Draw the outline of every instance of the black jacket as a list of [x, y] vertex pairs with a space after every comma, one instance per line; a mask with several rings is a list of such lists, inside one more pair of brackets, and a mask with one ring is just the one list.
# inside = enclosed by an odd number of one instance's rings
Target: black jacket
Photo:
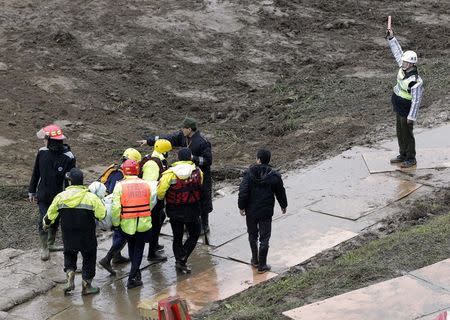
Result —
[[239, 188], [238, 203], [239, 210], [245, 209], [247, 216], [260, 219], [265, 218], [269, 218], [273, 216], [275, 196], [282, 209], [288, 206], [286, 194], [281, 175], [269, 165], [261, 164], [251, 166], [245, 173]]
[[[191, 150], [193, 157], [192, 161], [201, 169], [204, 175], [203, 178], [203, 187], [201, 203], [201, 209], [203, 214], [211, 212], [213, 210], [212, 201], [212, 179], [211, 174], [212, 154], [210, 142], [197, 130], [191, 138], [184, 137], [182, 130], [163, 136], [159, 136], [159, 138], [163, 138], [169, 140], [173, 147], [186, 147]], [[155, 137], [151, 137], [147, 139], [147, 145], [153, 146], [155, 142]]]
[[76, 164], [76, 160], [68, 145], [64, 145], [61, 147], [54, 147], [49, 141], [49, 146], [41, 148], [37, 154], [31, 179], [28, 192], [32, 194], [36, 194], [38, 202], [48, 203], [50, 204], [55, 196], [59, 193], [63, 191], [67, 184], [65, 180], [65, 174], [73, 168]]

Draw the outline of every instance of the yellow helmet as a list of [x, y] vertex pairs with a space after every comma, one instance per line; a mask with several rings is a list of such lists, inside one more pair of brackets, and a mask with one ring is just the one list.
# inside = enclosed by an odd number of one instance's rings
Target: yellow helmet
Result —
[[172, 150], [172, 146], [170, 141], [165, 139], [159, 139], [155, 142], [154, 146], [154, 150], [162, 154], [166, 153]]
[[137, 150], [133, 148], [129, 148], [125, 150], [123, 154], [123, 158], [128, 159], [135, 160], [133, 161], [140, 162], [142, 158], [141, 153]]

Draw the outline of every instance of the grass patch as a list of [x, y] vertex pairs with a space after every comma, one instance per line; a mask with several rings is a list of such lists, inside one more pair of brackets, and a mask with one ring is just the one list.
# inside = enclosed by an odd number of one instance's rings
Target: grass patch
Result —
[[437, 262], [450, 257], [450, 214], [432, 218], [422, 225], [418, 225], [401, 229], [383, 238], [369, 242], [356, 249], [346, 252], [335, 260], [311, 270], [305, 272], [297, 271], [291, 271], [261, 285], [253, 287], [216, 305], [205, 311], [196, 318], [201, 319], [241, 319], [287, 319], [280, 314], [284, 311], [363, 287], [378, 282], [399, 276], [405, 273]]

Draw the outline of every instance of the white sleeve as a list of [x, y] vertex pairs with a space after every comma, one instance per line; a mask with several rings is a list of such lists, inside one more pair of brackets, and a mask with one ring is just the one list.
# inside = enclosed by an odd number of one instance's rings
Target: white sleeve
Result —
[[416, 121], [422, 98], [423, 94], [423, 83], [421, 79], [419, 78], [417, 83], [411, 88], [411, 97], [412, 95], [411, 106], [410, 111], [407, 118], [409, 120]]
[[391, 51], [399, 67], [401, 67], [402, 63], [401, 56], [402, 58], [403, 53], [402, 49], [398, 41], [394, 36], [392, 39], [388, 40]]

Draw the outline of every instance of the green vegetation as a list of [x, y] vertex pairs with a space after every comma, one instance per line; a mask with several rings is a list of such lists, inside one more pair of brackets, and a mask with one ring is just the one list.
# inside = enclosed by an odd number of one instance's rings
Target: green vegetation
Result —
[[[275, 278], [261, 285], [256, 286], [228, 299], [204, 312], [199, 318], [204, 319], [256, 319], [261, 320], [268, 319], [287, 319], [280, 313], [284, 311], [337, 295], [388, 279], [400, 276], [405, 273], [437, 262], [450, 257], [450, 214], [432, 218], [422, 225], [404, 227], [393, 233], [382, 238], [367, 243], [358, 248], [345, 253], [333, 261], [304, 272], [298, 271], [291, 271]], [[436, 210], [441, 211], [445, 208], [431, 204], [422, 208], [428, 212]]]

